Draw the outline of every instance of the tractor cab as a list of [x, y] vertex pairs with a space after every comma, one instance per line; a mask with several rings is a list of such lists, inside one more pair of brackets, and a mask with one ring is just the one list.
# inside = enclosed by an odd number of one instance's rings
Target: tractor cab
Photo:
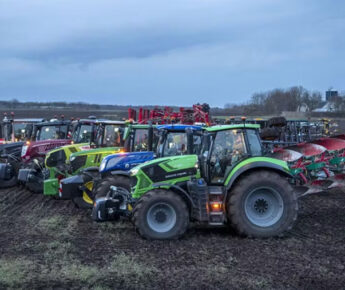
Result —
[[71, 143], [71, 129], [72, 131], [71, 121], [59, 120], [52, 119], [52, 121], [35, 124], [32, 136], [31, 141], [27, 141], [22, 148], [21, 156], [23, 161], [27, 163], [37, 157], [44, 157], [47, 152], [57, 147], [63, 146]]
[[156, 157], [163, 157], [183, 155], [190, 154], [198, 154], [201, 148], [201, 134], [203, 127], [196, 125], [184, 125], [178, 124], [176, 125], [162, 125], [157, 127], [160, 133], [160, 137], [157, 146], [157, 153]]
[[27, 119], [9, 119], [5, 117], [2, 122], [0, 128], [0, 144], [2, 143], [15, 142], [20, 142], [25, 141], [30, 139], [32, 135], [34, 127], [34, 125], [40, 123], [44, 121], [45, 120], [40, 118], [34, 119], [29, 118]]
[[199, 158], [202, 177], [210, 184], [223, 184], [230, 171], [239, 163], [250, 156], [263, 156], [263, 151], [259, 135], [258, 133], [259, 125], [248, 124], [244, 126], [240, 124], [239, 125], [233, 124], [235, 125], [217, 126], [207, 128], [205, 133], [203, 136], [203, 143]]
[[78, 120], [72, 121], [72, 139], [73, 143], [77, 144], [82, 143], [89, 143], [91, 139], [92, 131], [92, 124], [96, 122], [96, 120], [94, 119], [82, 119]]
[[33, 134], [33, 140], [37, 141], [48, 140], [59, 140], [70, 139], [71, 130], [72, 130], [71, 122], [62, 120], [61, 121], [55, 120], [48, 122], [44, 122], [40, 124], [36, 124]]
[[126, 123], [122, 121], [100, 120], [96, 120], [92, 125], [92, 132], [90, 142], [90, 148], [113, 147], [124, 147], [124, 136]]

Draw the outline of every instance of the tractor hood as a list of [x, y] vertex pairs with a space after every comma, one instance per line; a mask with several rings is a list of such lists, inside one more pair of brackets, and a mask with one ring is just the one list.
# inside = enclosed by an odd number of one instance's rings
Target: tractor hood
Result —
[[184, 155], [182, 156], [168, 157], [156, 159], [137, 166], [130, 170], [133, 197], [138, 198], [147, 191], [154, 188], [159, 184], [162, 186], [169, 184], [173, 185], [179, 183], [188, 181], [192, 177], [200, 177], [200, 172], [198, 168], [198, 155]]
[[129, 152], [113, 154], [106, 156], [101, 163], [99, 171], [102, 173], [110, 171], [121, 170], [129, 170], [134, 167], [145, 162], [149, 161], [154, 159], [154, 152], [148, 151], [145, 151], [141, 152]]
[[75, 153], [81, 151], [90, 150], [90, 146], [89, 143], [82, 143], [80, 144], [73, 144], [65, 145], [61, 147], [52, 150], [46, 155], [49, 156], [51, 154], [61, 150], [67, 150], [71, 152], [71, 153]]
[[123, 148], [121, 147], [100, 147], [102, 148], [97, 148], [88, 150], [84, 150], [71, 154], [70, 159], [85, 155], [89, 155], [96, 154], [104, 153], [118, 151], [120, 152]]
[[65, 139], [58, 139], [54, 140], [45, 140], [30, 142], [26, 144], [22, 147], [22, 152], [21, 157], [25, 160], [23, 161], [28, 161], [36, 157], [43, 157], [49, 151], [55, 148], [63, 146], [71, 143], [71, 140]]
[[[195, 165], [198, 160], [198, 159], [197, 155], [183, 155], [179, 156], [169, 157], [164, 157], [153, 160], [137, 166], [132, 169], [134, 170], [131, 170], [131, 174], [139, 170], [150, 167], [150, 166], [154, 166], [157, 164], [163, 164], [170, 163], [174, 165], [180, 165], [183, 163], [187, 162], [188, 164], [191, 162]], [[174, 169], [174, 167], [171, 168]]]
[[70, 155], [76, 152], [78, 152], [82, 150], [87, 150], [91, 149], [89, 143], [84, 143], [80, 144], [71, 144], [56, 148], [48, 152], [46, 155], [45, 163], [47, 168], [56, 166], [63, 163], [68, 163]]

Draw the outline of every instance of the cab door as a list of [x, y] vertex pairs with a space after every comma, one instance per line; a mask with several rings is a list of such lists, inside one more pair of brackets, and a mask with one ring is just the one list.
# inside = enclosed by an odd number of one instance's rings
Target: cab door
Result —
[[247, 157], [248, 153], [246, 145], [245, 138], [243, 130], [237, 129], [228, 130], [218, 131], [215, 136], [213, 140], [209, 157], [208, 165], [209, 169], [209, 180], [211, 184], [223, 184], [226, 176], [227, 176], [235, 165]]

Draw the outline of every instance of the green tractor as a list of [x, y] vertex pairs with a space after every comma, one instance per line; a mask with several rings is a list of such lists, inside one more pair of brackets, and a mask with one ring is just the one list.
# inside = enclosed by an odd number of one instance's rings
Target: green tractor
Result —
[[59, 186], [60, 180], [68, 176], [77, 174], [84, 168], [92, 166], [94, 167], [99, 165], [104, 156], [117, 152], [123, 149], [124, 138], [123, 137], [126, 124], [122, 121], [117, 121], [89, 119], [80, 121], [79, 126], [74, 132], [73, 139], [80, 141], [82, 138], [85, 143], [68, 145], [51, 151], [47, 154], [45, 161], [46, 168], [49, 172], [48, 177], [44, 181], [44, 195], [56, 196], [59, 192]]
[[251, 237], [268, 237], [281, 235], [292, 227], [297, 218], [298, 206], [297, 197], [291, 184], [292, 176], [287, 163], [264, 155], [263, 149], [258, 132], [259, 125], [251, 124], [234, 124], [207, 128], [202, 135], [202, 149], [200, 155], [190, 155], [161, 158], [139, 165], [131, 170], [131, 195], [113, 186], [106, 196], [95, 201], [92, 216], [95, 221], [98, 216], [116, 213], [127, 215], [130, 208], [133, 222], [140, 235], [148, 239], [176, 239], [182, 237], [188, 229], [190, 221], [195, 221], [214, 226], [231, 225], [239, 234]]

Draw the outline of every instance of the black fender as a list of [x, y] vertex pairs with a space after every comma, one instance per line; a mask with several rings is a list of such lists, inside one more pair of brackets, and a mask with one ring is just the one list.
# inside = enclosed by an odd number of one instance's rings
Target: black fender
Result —
[[195, 205], [191, 197], [184, 189], [177, 185], [166, 183], [154, 183], [152, 186], [152, 187], [157, 188], [161, 188], [165, 189], [165, 187], [168, 187], [169, 189], [173, 189], [173, 191], [179, 195], [186, 201], [189, 208], [191, 210]]
[[110, 174], [113, 175], [120, 175], [128, 177], [130, 177], [130, 175], [129, 171], [117, 170], [113, 171], [111, 171]]
[[78, 175], [85, 175], [92, 179], [93, 180], [98, 178], [99, 174], [95, 177], [92, 173], [97, 173], [99, 172], [99, 167], [93, 166], [94, 167], [89, 167], [84, 169], [80, 171]]
[[81, 173], [88, 172], [92, 172], [97, 171], [98, 172], [99, 171], [99, 167], [95, 166], [91, 167], [89, 167], [82, 170], [81, 169]]
[[225, 200], [227, 200], [227, 196], [230, 189], [235, 182], [245, 174], [255, 170], [262, 169], [270, 170], [279, 173], [279, 174], [288, 178], [292, 178], [294, 177], [281, 166], [280, 165], [269, 162], [263, 161], [256, 161], [258, 162], [253, 162], [245, 165], [238, 169], [232, 177], [226, 186]]

